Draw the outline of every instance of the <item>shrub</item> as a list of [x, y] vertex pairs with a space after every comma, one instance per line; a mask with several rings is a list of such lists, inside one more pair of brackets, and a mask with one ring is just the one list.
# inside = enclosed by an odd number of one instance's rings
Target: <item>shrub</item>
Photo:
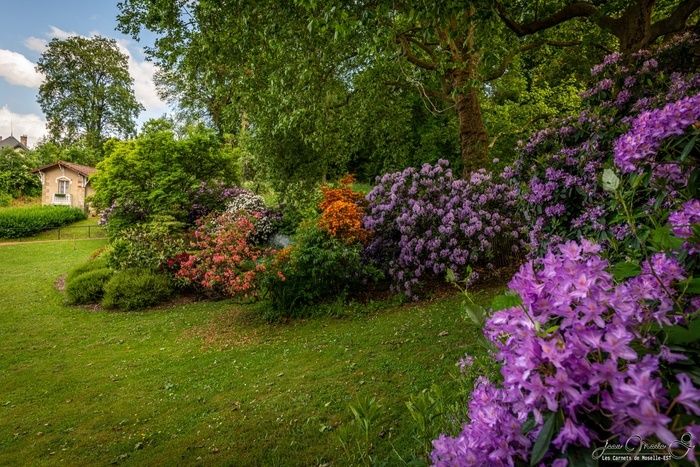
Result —
[[311, 223], [302, 227], [297, 234], [294, 245], [280, 251], [270, 262], [268, 271], [264, 278], [264, 287], [270, 299], [271, 310], [268, 315], [269, 319], [296, 317], [309, 312], [308, 305], [354, 293], [369, 282], [378, 280], [382, 275], [377, 269], [367, 264], [363, 259], [362, 246], [358, 244], [350, 245], [343, 241], [335, 238]]
[[110, 266], [118, 270], [132, 268], [145, 268], [155, 270], [161, 269], [166, 265], [168, 260], [185, 250], [186, 245], [182, 232], [183, 224], [168, 216], [155, 216], [150, 222], [123, 229], [118, 233], [116, 238], [112, 240], [109, 261]]
[[234, 297], [255, 297], [258, 293], [257, 282], [260, 274], [266, 267], [260, 262], [266, 250], [251, 243], [251, 236], [255, 233], [256, 217], [242, 213], [227, 212], [216, 216], [209, 216], [198, 221], [198, 226], [194, 233], [193, 251], [180, 261], [177, 277], [191, 284], [199, 286], [216, 295]]
[[101, 300], [104, 293], [105, 284], [108, 282], [114, 273], [113, 269], [104, 268], [93, 269], [71, 277], [66, 284], [67, 303], [72, 304], [84, 304], [97, 303]]
[[[592, 72], [602, 78], [585, 96], [591, 105], [582, 125], [537, 133], [523, 151], [535, 156], [527, 206], [536, 223], [532, 238], [534, 252], [546, 252], [522, 267], [509, 284], [523, 304], [493, 313], [486, 323], [484, 334], [496, 349], [504, 384], [497, 385], [484, 379], [478, 383], [469, 406], [469, 421], [455, 438], [443, 435], [435, 441], [432, 457], [434, 465], [519, 463], [573, 465], [598, 442], [614, 439], [673, 445], [691, 462], [696, 462], [693, 447], [700, 435], [699, 424], [700, 307], [700, 201], [697, 196], [700, 177], [697, 127], [700, 79], [686, 46], [699, 43], [692, 35], [664, 43], [657, 52], [639, 51], [626, 60], [618, 55], [610, 56]], [[583, 233], [602, 240], [606, 248], [585, 239], [558, 243], [560, 239], [576, 237]], [[683, 51], [674, 63], [667, 58], [674, 52]], [[574, 141], [583, 142], [581, 148], [572, 146]], [[548, 180], [535, 178], [544, 173]]]
[[6, 193], [0, 192], [0, 207], [6, 207], [10, 205], [13, 199], [13, 198], [10, 194]]
[[134, 310], [146, 308], [161, 303], [171, 297], [173, 290], [172, 284], [166, 275], [147, 269], [128, 269], [116, 272], [106, 284], [104, 288], [104, 296], [101, 304], [106, 308], [114, 308], [124, 310]]
[[516, 175], [529, 185], [522, 208], [530, 221], [530, 245], [533, 256], [541, 255], [550, 243], [587, 236], [618, 249], [618, 243], [634, 242], [628, 226], [620, 222], [621, 206], [609, 201], [611, 197], [599, 182], [603, 168], [615, 166], [624, 173], [644, 173], [644, 179], [634, 182], [640, 189], [632, 203], [640, 207], [654, 198], [664, 198], [662, 204], [673, 209], [677, 191], [686, 185], [697, 158], [697, 146], [685, 146], [693, 139], [692, 135], [684, 141], [676, 141], [659, 153], [659, 145], [669, 136], [679, 136], [690, 131], [698, 116], [698, 94], [700, 87], [697, 56], [693, 51], [700, 41], [693, 35], [684, 35], [662, 45], [654, 51], [642, 50], [628, 57], [613, 53], [592, 70], [597, 81], [584, 94], [584, 106], [578, 117], [564, 120], [533, 135], [520, 149], [520, 157], [513, 167]]
[[198, 188], [191, 193], [192, 205], [188, 217], [189, 222], [194, 223], [198, 219], [211, 213], [224, 211], [233, 198], [245, 191], [241, 188], [228, 185], [218, 180], [202, 181]]
[[74, 278], [87, 272], [94, 271], [94, 270], [103, 269], [108, 267], [108, 262], [107, 257], [103, 255], [90, 260], [75, 267], [68, 272], [66, 279], [67, 282], [69, 282]]
[[[675, 289], [684, 290], [685, 271], [676, 259], [665, 253], [657, 253], [643, 263], [637, 276], [615, 283], [609, 263], [600, 256], [600, 246], [584, 240], [579, 243], [571, 241], [554, 247], [542, 259], [525, 264], [510, 282], [510, 288], [522, 297], [522, 305], [495, 312], [485, 325], [485, 335], [497, 350], [496, 357], [502, 365], [503, 387], [498, 387], [484, 378], [478, 382], [469, 405], [469, 421], [457, 437], [442, 436], [434, 442], [432, 460], [435, 465], [456, 465], [468, 459], [470, 464], [510, 464], [518, 460], [550, 464], [557, 458], [575, 459], [577, 447], [590, 448], [594, 440], [617, 439], [627, 440], [636, 434], [642, 440], [653, 437], [670, 446], [686, 430], [694, 415], [700, 415], [700, 390], [694, 386], [686, 370], [695, 378], [692, 361], [688, 361], [684, 371], [669, 371], [673, 365], [690, 357], [666, 346], [677, 342], [671, 333], [658, 333], [659, 327], [687, 321], [689, 316], [679, 304], [689, 300]], [[534, 444], [541, 447], [531, 452]]]
[[320, 201], [319, 192], [316, 186], [309, 183], [295, 182], [286, 185], [284, 190], [280, 194], [280, 204], [282, 217], [280, 229], [282, 233], [292, 235], [304, 221], [315, 219], [318, 213], [317, 209]]
[[369, 204], [364, 226], [372, 232], [373, 237], [367, 248], [367, 254], [387, 271], [393, 280], [395, 288], [402, 290], [410, 296], [416, 295], [417, 289], [431, 276], [444, 276], [450, 269], [458, 275], [469, 265], [487, 264], [496, 260], [507, 260], [520, 251], [523, 222], [516, 209], [519, 193], [517, 185], [481, 170], [473, 173], [469, 181], [454, 178], [447, 161], [441, 160], [435, 165], [424, 164], [420, 169], [408, 168], [401, 172], [383, 175], [367, 197]]
[[235, 215], [245, 213], [252, 216], [256, 219], [254, 232], [251, 234], [250, 239], [253, 243], [259, 244], [266, 243], [275, 234], [279, 227], [281, 220], [281, 214], [267, 207], [262, 197], [244, 189], [238, 189], [230, 198], [226, 206], [226, 211]]
[[112, 232], [135, 223], [144, 222], [153, 214], [170, 215], [183, 222], [187, 221], [194, 204], [198, 201], [193, 195], [203, 182], [221, 181], [225, 183], [234, 182], [237, 178], [236, 162], [227, 144], [223, 143], [216, 133], [201, 126], [190, 126], [185, 129], [185, 134], [177, 138], [172, 124], [161, 119], [147, 122], [138, 137], [124, 141], [111, 141], [105, 147], [106, 158], [98, 164], [98, 171], [90, 181], [95, 187], [94, 203], [97, 208], [111, 210], [105, 217]]
[[86, 218], [85, 212], [77, 208], [58, 206], [33, 206], [31, 207], [24, 207], [6, 208], [0, 209], [0, 238], [19, 238], [33, 235], [42, 231], [58, 227], [81, 220]]
[[353, 176], [347, 176], [339, 181], [339, 187], [322, 186], [321, 190], [324, 197], [318, 207], [322, 210], [318, 223], [319, 227], [334, 237], [349, 243], [365, 242], [369, 237], [369, 232], [363, 227], [362, 222], [365, 213], [364, 208], [365, 203], [361, 193], [353, 191], [351, 187], [354, 181]]

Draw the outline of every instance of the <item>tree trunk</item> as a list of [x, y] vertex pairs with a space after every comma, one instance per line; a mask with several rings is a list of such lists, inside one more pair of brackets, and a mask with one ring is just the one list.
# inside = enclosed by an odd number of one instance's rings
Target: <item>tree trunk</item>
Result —
[[463, 177], [467, 178], [471, 172], [488, 166], [488, 136], [484, 125], [479, 102], [479, 98], [477, 90], [472, 88], [463, 94], [458, 94], [455, 98], [455, 103], [459, 124], [459, 136], [461, 156], [463, 164]]
[[454, 99], [459, 125], [459, 137], [461, 157], [463, 165], [462, 173], [463, 178], [467, 178], [471, 172], [488, 166], [488, 135], [484, 124], [480, 106], [478, 90], [469, 84], [471, 66], [467, 70], [457, 71], [454, 81], [455, 94]]
[[634, 5], [628, 8], [620, 19], [613, 31], [619, 41], [619, 47], [621, 53], [628, 54], [634, 52], [649, 45], [651, 39], [651, 27], [652, 11], [656, 0], [637, 0]]

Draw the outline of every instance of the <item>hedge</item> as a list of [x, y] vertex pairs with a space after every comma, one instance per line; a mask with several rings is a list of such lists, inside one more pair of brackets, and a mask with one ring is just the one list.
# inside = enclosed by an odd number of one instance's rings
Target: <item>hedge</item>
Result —
[[173, 292], [172, 284], [166, 275], [146, 269], [135, 269], [118, 270], [104, 286], [104, 296], [101, 304], [106, 308], [115, 308], [123, 310], [136, 310], [150, 307], [163, 302], [172, 296]]
[[42, 231], [58, 227], [87, 218], [85, 214], [81, 209], [71, 207], [59, 206], [34, 206], [32, 207], [26, 207], [6, 208], [0, 209], [0, 238], [19, 238], [33, 235]]

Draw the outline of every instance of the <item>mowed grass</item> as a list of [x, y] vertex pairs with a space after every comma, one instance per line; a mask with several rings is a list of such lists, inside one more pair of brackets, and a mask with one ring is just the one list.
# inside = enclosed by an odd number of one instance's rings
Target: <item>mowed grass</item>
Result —
[[253, 307], [227, 301], [184, 303], [140, 313], [118, 313], [63, 306], [63, 295], [54, 288], [55, 279], [105, 243], [100, 240], [76, 242], [36, 243], [0, 246], [0, 464], [48, 465], [106, 464], [295, 465], [347, 465], [337, 431], [351, 419], [347, 406], [359, 398], [374, 397], [381, 406], [381, 438], [376, 439], [376, 458], [392, 459], [394, 450], [409, 459], [416, 445], [405, 402], [413, 395], [435, 383], [449, 386], [456, 371], [455, 361], [466, 352], [480, 353], [480, 332], [462, 319], [457, 296], [421, 305], [389, 305], [382, 310], [345, 318], [321, 318], [271, 326], [257, 319]]

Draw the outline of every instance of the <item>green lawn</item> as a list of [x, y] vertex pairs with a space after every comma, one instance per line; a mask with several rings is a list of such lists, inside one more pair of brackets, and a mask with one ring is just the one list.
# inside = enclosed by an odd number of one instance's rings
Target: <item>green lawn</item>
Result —
[[375, 397], [381, 406], [380, 418], [373, 428], [378, 437], [374, 448], [377, 458], [398, 461], [394, 450], [407, 459], [415, 453], [416, 444], [405, 403], [410, 396], [436, 383], [450, 387], [457, 359], [466, 352], [479, 353], [480, 332], [463, 321], [456, 296], [420, 305], [387, 305], [386, 309], [344, 318], [322, 318], [272, 326], [258, 321], [253, 308], [228, 301], [187, 303], [140, 313], [116, 313], [64, 306], [54, 283], [58, 276], [105, 243], [101, 240], [75, 242], [33, 243], [0, 246], [0, 464], [176, 464], [291, 465], [348, 464], [337, 435], [350, 419], [348, 404], [363, 397]]

